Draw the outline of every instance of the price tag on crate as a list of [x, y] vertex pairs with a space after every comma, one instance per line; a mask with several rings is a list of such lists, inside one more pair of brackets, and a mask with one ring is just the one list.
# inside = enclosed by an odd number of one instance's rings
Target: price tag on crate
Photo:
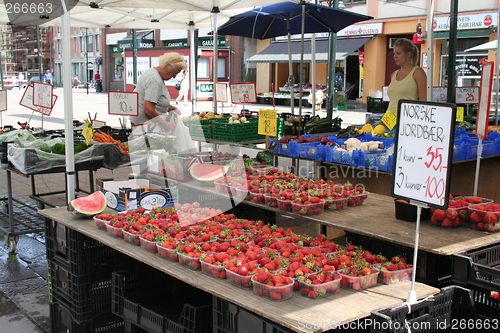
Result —
[[396, 133], [393, 174], [392, 195], [401, 199], [417, 201], [439, 208], [446, 208], [448, 203], [453, 144], [456, 113], [456, 105], [452, 104], [405, 100], [400, 100]]
[[393, 112], [391, 110], [387, 110], [383, 117], [382, 117], [381, 121], [391, 130], [393, 129], [396, 123], [397, 119]]
[[275, 137], [277, 136], [277, 110], [265, 110], [261, 109], [259, 112], [258, 121], [258, 134]]

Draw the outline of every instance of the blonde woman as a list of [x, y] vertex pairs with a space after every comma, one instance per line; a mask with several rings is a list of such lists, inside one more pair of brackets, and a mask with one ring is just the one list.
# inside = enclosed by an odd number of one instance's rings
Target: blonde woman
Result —
[[394, 58], [396, 65], [400, 66], [400, 69], [393, 72], [391, 76], [391, 80], [387, 91], [390, 101], [388, 106], [388, 110], [397, 115], [398, 109], [398, 103], [400, 99], [419, 100], [424, 101], [427, 99], [426, 92], [426, 75], [422, 68], [417, 65], [418, 59], [418, 49], [409, 39], [398, 39], [394, 45]]
[[179, 72], [186, 69], [187, 65], [182, 56], [175, 52], [162, 54], [159, 59], [159, 65], [147, 70], [139, 77], [135, 91], [139, 93], [139, 112], [138, 116], [131, 116], [130, 119], [133, 125], [143, 124], [151, 120], [160, 126], [167, 132], [171, 132], [175, 130], [175, 124], [167, 121], [161, 116], [171, 112], [180, 115], [180, 111], [174, 106], [170, 105], [171, 99], [170, 95], [166, 87], [164, 82], [172, 78], [176, 77]]

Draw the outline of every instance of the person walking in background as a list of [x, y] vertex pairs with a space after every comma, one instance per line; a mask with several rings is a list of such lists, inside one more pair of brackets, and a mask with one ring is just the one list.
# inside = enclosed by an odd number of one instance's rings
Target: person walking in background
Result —
[[391, 76], [391, 80], [387, 92], [390, 100], [388, 108], [396, 117], [398, 110], [398, 103], [400, 99], [404, 99], [425, 101], [427, 99], [426, 88], [426, 75], [422, 68], [417, 65], [418, 59], [418, 49], [409, 39], [398, 39], [394, 45], [394, 58], [396, 65], [400, 66], [400, 69], [393, 72]]
[[19, 72], [18, 75], [18, 85], [19, 91], [23, 85], [24, 79], [24, 74], [21, 72]]
[[74, 89], [78, 89], [78, 86], [81, 82], [78, 77], [78, 75], [75, 75], [73, 78], [73, 87]]
[[44, 75], [44, 79], [45, 83], [50, 84], [52, 84], [53, 77], [52, 74], [48, 68], [46, 72]]
[[164, 81], [166, 81], [177, 76], [183, 70], [185, 70], [187, 65], [180, 54], [175, 52], [168, 52], [159, 57], [159, 65], [155, 67], [146, 70], [139, 77], [135, 91], [139, 94], [139, 112], [138, 116], [131, 116], [130, 120], [133, 125], [137, 125], [147, 123], [156, 123], [167, 133], [175, 130], [175, 124], [164, 119], [168, 113], [173, 113], [180, 115], [180, 111], [174, 106], [170, 104], [171, 98]]
[[97, 71], [94, 77], [95, 81], [95, 84], [96, 92], [102, 92], [102, 84], [101, 77], [99, 71]]
[[182, 71], [184, 72], [179, 73], [179, 74], [176, 78], [180, 83], [180, 88], [178, 97], [176, 99], [176, 103], [178, 104], [184, 97], [184, 105], [188, 105], [189, 84], [189, 75], [187, 70]]

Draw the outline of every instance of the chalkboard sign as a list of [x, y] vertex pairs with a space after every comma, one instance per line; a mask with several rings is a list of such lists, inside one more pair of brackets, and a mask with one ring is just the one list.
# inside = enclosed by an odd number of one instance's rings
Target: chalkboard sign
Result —
[[0, 111], [6, 111], [7, 109], [7, 90], [0, 90]]
[[479, 87], [475, 86], [471, 86], [469, 87], [456, 87], [455, 90], [455, 103], [458, 104], [477, 104], [479, 100]]
[[36, 106], [46, 108], [51, 108], [52, 106], [52, 101], [53, 87], [51, 84], [47, 84], [39, 82], [34, 82], [33, 85], [33, 91], [34, 91], [32, 96], [33, 100], [33, 105]]
[[42, 113], [43, 115], [50, 116], [50, 115], [58, 97], [57, 96], [53, 94], [52, 97], [52, 108], [47, 108], [33, 105], [33, 85], [28, 85], [25, 89], [24, 93], [19, 104], [28, 108], [35, 111]]
[[255, 103], [257, 102], [255, 90], [255, 83], [235, 83], [230, 85], [230, 89], [231, 99], [232, 103]]
[[137, 116], [139, 107], [138, 106], [138, 92], [128, 92], [112, 91], [108, 91], [108, 113], [113, 115], [130, 116]]
[[403, 199], [417, 201], [438, 208], [446, 208], [448, 204], [450, 179], [456, 110], [456, 105], [452, 104], [405, 100], [400, 100], [396, 131], [393, 172], [392, 196]]

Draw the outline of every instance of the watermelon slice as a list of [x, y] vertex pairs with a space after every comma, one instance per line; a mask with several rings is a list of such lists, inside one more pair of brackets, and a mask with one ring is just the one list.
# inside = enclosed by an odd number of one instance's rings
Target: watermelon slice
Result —
[[197, 180], [203, 184], [208, 185], [213, 184], [214, 180], [223, 177], [229, 169], [229, 165], [223, 165], [204, 163], [194, 163], [190, 169], [190, 173], [193, 179]]
[[106, 197], [101, 191], [97, 191], [85, 197], [80, 197], [70, 201], [66, 209], [71, 212], [73, 216], [82, 217], [92, 217], [103, 212], [107, 205]]

